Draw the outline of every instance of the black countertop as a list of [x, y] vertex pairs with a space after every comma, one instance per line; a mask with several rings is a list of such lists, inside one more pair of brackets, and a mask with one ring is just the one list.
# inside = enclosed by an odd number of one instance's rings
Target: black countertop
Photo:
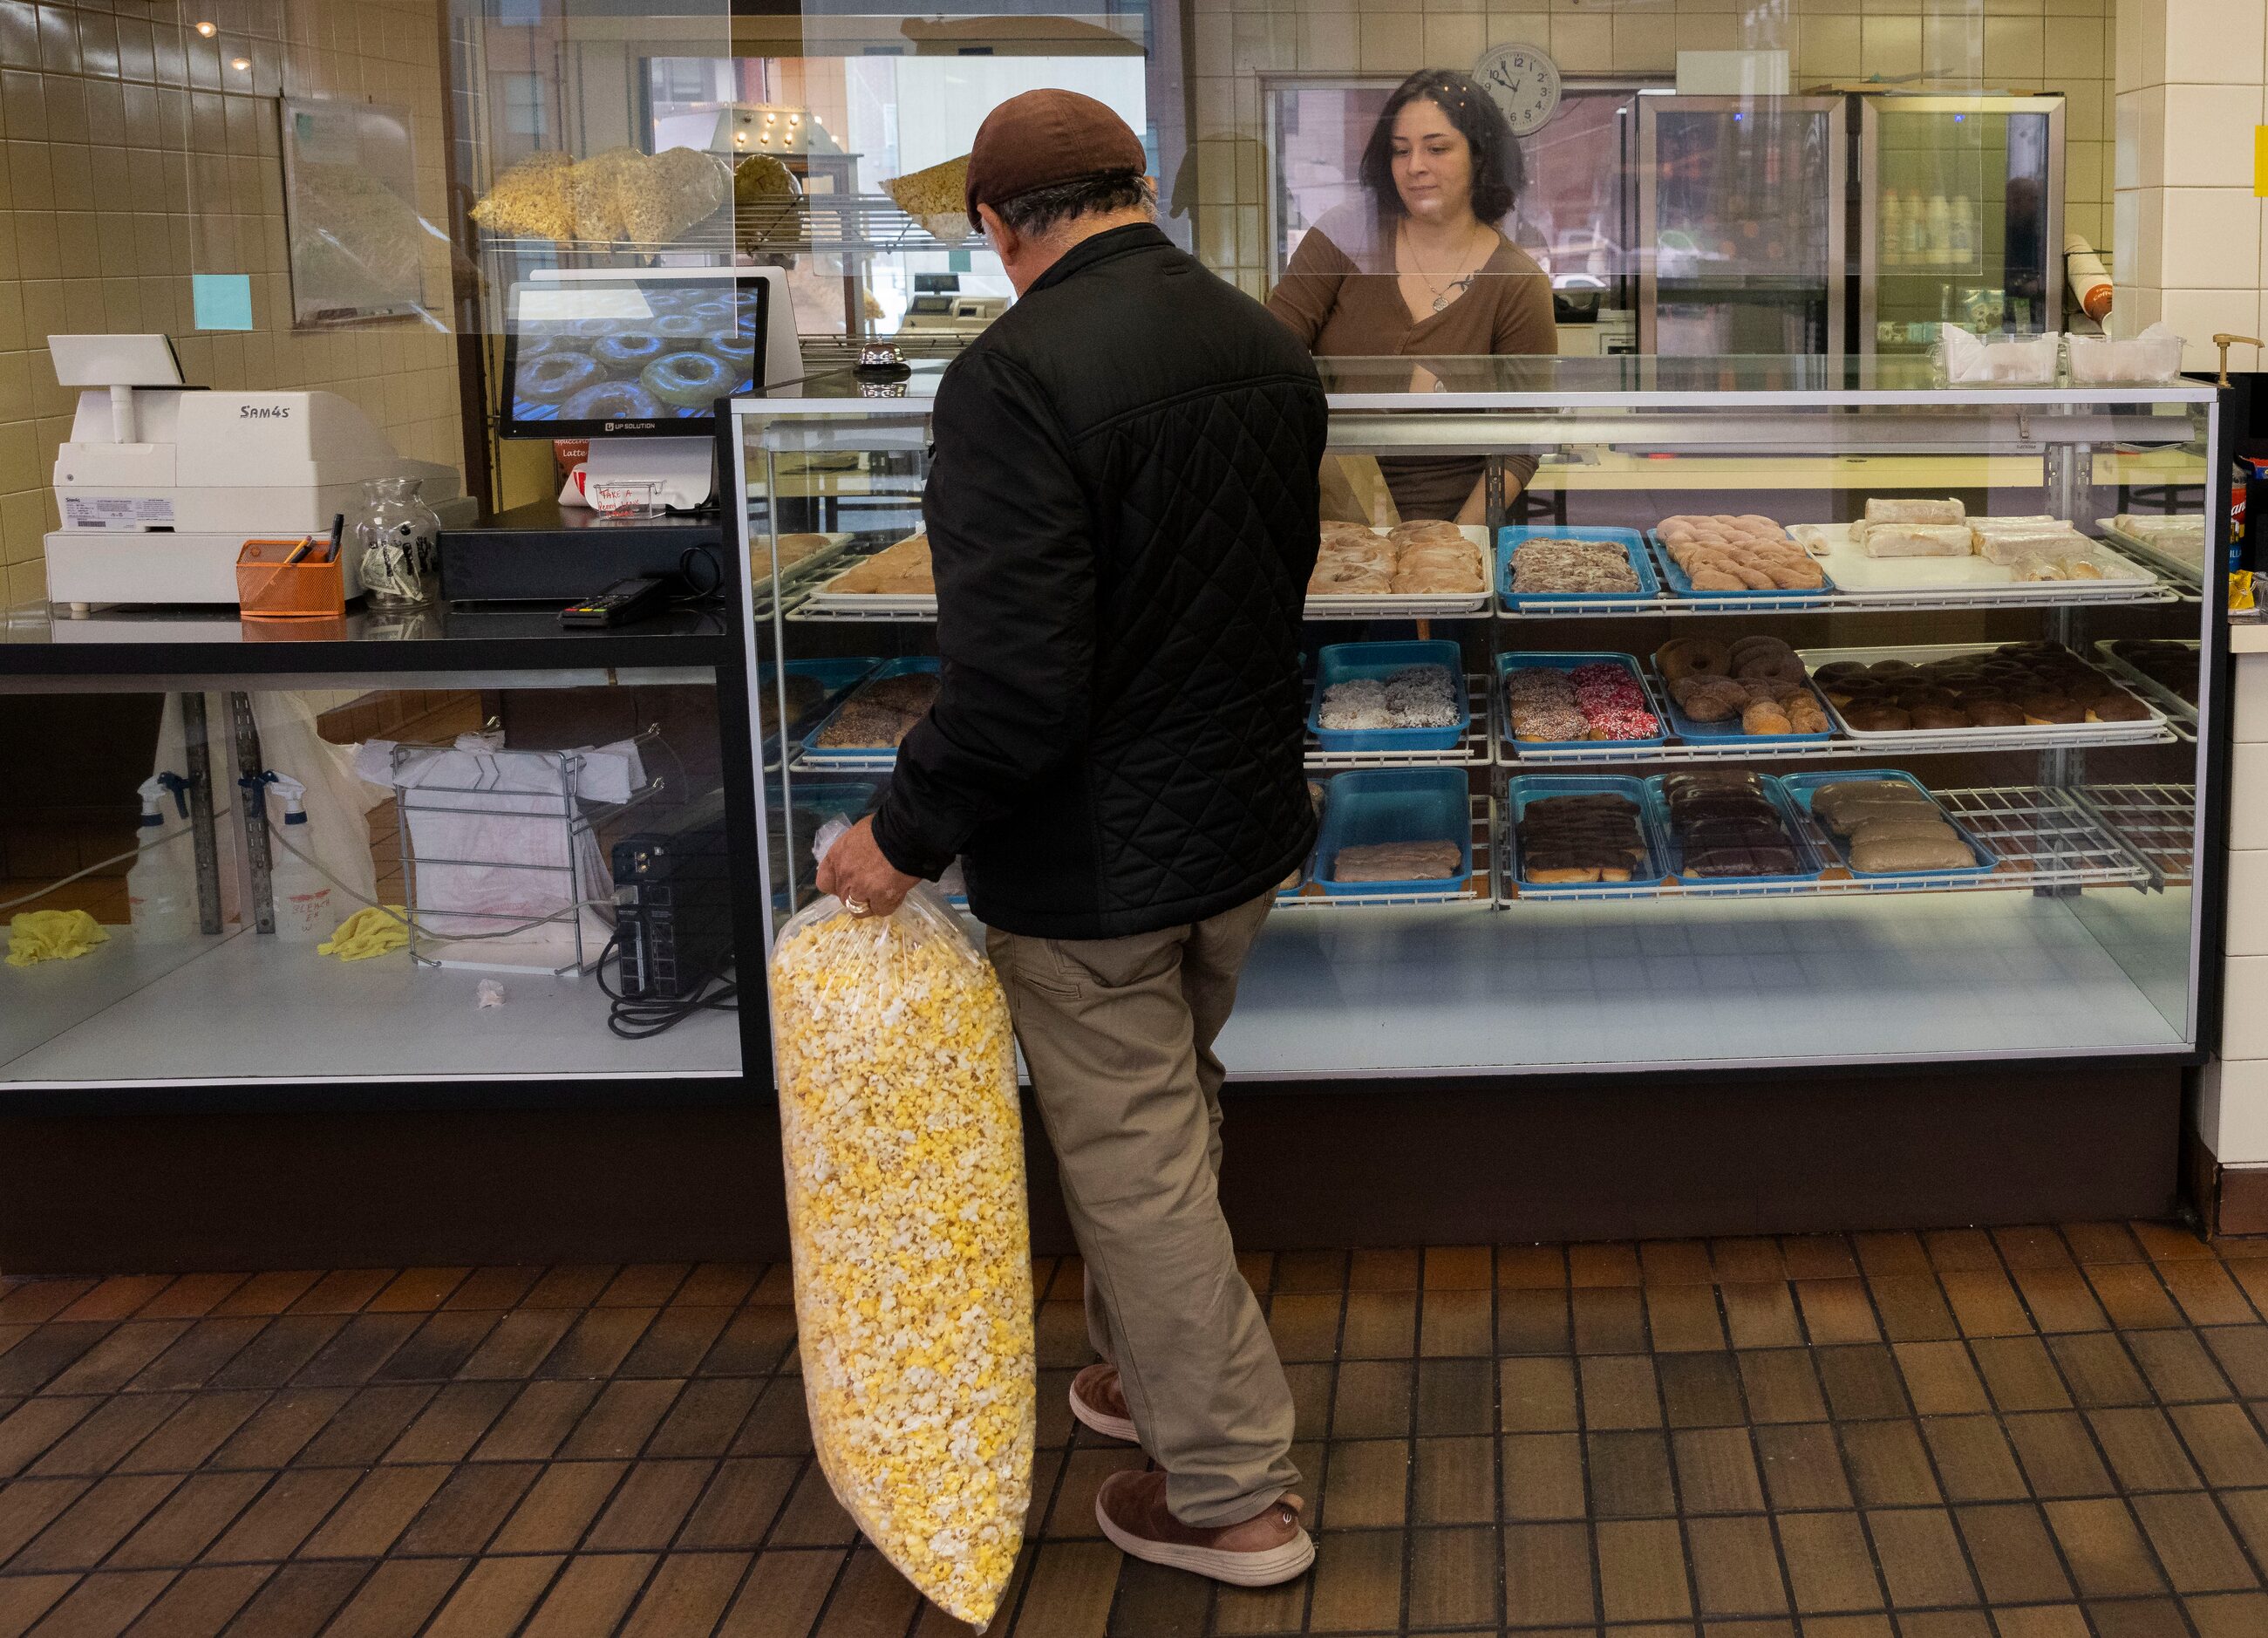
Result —
[[0, 675], [125, 675], [399, 671], [466, 671], [566, 668], [731, 666], [740, 660], [741, 646], [732, 616], [724, 609], [675, 608], [631, 624], [600, 630], [563, 629], [553, 607], [470, 608], [440, 604], [405, 615], [350, 610], [339, 621], [243, 622], [232, 609], [103, 609], [82, 619], [41, 603], [0, 613]]

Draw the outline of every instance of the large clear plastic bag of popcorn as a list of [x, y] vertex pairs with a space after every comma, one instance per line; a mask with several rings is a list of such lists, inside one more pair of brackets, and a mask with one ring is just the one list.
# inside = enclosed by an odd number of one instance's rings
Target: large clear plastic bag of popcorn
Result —
[[1035, 1439], [1035, 1364], [1027, 1214], [1012, 1036], [1004, 993], [989, 963], [932, 889], [918, 887], [890, 917], [852, 918], [834, 897], [822, 897], [785, 924], [770, 960], [770, 980], [802, 1372], [816, 1455], [836, 1495], [862, 1531], [932, 1603], [981, 1630], [993, 1614], [1015, 1565], [1029, 1499]]

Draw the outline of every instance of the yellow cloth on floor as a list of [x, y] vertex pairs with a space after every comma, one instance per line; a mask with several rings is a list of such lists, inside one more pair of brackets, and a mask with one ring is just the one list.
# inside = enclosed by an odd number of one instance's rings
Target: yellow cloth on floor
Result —
[[371, 958], [407, 945], [406, 906], [394, 905], [384, 911], [364, 907], [339, 924], [329, 941], [317, 945], [319, 954], [333, 956], [344, 962]]
[[89, 913], [82, 910], [50, 911], [19, 912], [11, 920], [7, 965], [21, 967], [52, 959], [71, 959], [84, 955], [95, 945], [107, 941], [108, 935]]

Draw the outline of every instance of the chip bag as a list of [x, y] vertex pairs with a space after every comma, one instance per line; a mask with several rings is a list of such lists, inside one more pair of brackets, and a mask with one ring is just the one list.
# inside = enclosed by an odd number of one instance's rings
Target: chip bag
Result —
[[[1035, 1441], [1035, 1358], [1027, 1215], [1012, 1035], [1004, 994], [991, 969], [932, 889], [918, 887], [890, 917], [853, 918], [835, 897], [820, 898], [782, 928], [770, 963], [770, 992], [802, 1373], [816, 1456], [836, 1494], [860, 1530], [919, 1591], [955, 1618], [982, 1628], [992, 1616], [1014, 1568], [1028, 1503]], [[838, 821], [821, 835], [821, 853], [843, 828]]]

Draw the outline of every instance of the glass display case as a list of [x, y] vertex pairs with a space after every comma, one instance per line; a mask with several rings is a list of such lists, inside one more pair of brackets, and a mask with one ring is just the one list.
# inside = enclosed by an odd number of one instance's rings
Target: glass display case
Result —
[[1859, 98], [1859, 347], [1863, 352], [1925, 353], [1947, 321], [1982, 333], [2050, 331], [2059, 328], [2063, 236], [2065, 100], [2059, 97], [1970, 97], [1871, 95]]
[[[2205, 387], [1940, 390], [1919, 359], [1699, 358], [1438, 360], [1440, 391], [1411, 393], [1409, 360], [1327, 360], [1332, 460], [1458, 454], [1492, 474], [1490, 525], [1470, 531], [1489, 589], [1471, 595], [1310, 598], [1308, 768], [1324, 817], [1317, 853], [1280, 894], [1219, 1050], [1235, 1077], [1257, 1080], [2195, 1054], [2212, 1022], [2199, 959], [2209, 889], [2207, 756], [2217, 714], [2210, 646], [2220, 596], [2160, 520], [2204, 514], [2216, 461], [2216, 395]], [[762, 768], [765, 935], [811, 895], [810, 840], [825, 818], [862, 811], [892, 765], [887, 732], [837, 728], [840, 710], [880, 679], [933, 667], [935, 606], [918, 549], [889, 550], [919, 528], [934, 368], [878, 398], [845, 374], [733, 406], [752, 564], [747, 663], [762, 695], [752, 756]], [[1415, 738], [1326, 727], [1332, 684], [1422, 661], [1454, 667], [1462, 719]], [[1340, 881], [1335, 849], [1378, 840], [1444, 843], [1457, 862], [1418, 881]], [[1540, 456], [1520, 525], [1506, 525], [1503, 461]]]
[[1638, 98], [1638, 243], [1642, 247], [1639, 352], [1687, 356], [1727, 354], [1840, 356], [1845, 347], [1846, 149], [1845, 100], [1835, 97], [1739, 98], [1645, 94]]
[[[753, 855], [739, 640], [725, 610], [677, 609], [627, 631], [564, 631], [550, 611], [351, 614], [321, 631], [202, 614], [118, 609], [77, 621], [36, 605], [0, 614], [0, 742], [69, 778], [20, 783], [0, 808], [0, 915], [80, 911], [92, 919], [40, 961], [0, 966], [0, 1101], [151, 1098], [209, 1108], [215, 1087], [293, 1108], [339, 1098], [528, 1099], [739, 1089], [741, 1066], [769, 1053], [761, 1007], [736, 1016], [715, 980], [730, 970], [742, 903], [732, 861]], [[11, 734], [37, 734], [36, 757]]]

